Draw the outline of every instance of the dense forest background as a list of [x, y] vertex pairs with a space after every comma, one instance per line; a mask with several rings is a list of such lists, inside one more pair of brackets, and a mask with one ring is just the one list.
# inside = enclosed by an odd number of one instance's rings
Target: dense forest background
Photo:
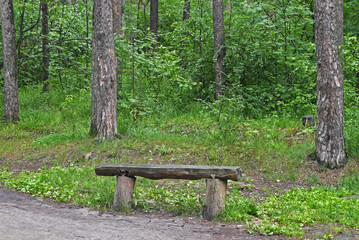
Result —
[[[137, 111], [137, 115], [152, 113], [158, 105], [169, 104], [177, 108], [182, 108], [193, 102], [202, 101], [219, 110], [232, 116], [257, 117], [270, 114], [278, 115], [283, 114], [298, 115], [315, 114], [316, 92], [316, 66], [313, 24], [313, 1], [292, 0], [264, 1], [224, 1], [225, 43], [224, 97], [214, 103], [214, 67], [212, 6], [210, 0], [201, 0], [191, 1], [188, 20], [183, 17], [185, 1], [159, 1], [158, 44], [156, 52], [150, 51], [152, 44], [156, 41], [150, 30], [150, 4], [146, 1], [138, 1], [125, 1], [123, 16], [123, 32], [116, 37], [116, 55], [121, 66], [118, 82], [119, 107], [124, 111]], [[51, 91], [60, 91], [67, 96], [81, 90], [89, 91], [91, 74], [91, 57], [92, 1], [46, 1], [48, 6], [48, 24], [49, 72], [48, 81]], [[40, 85], [43, 74], [42, 27], [43, 22], [39, 0], [14, 1], [19, 77], [19, 88]], [[349, 0], [345, 3], [345, 107], [350, 108], [358, 103], [358, 78], [359, 66], [358, 59], [359, 51], [358, 40], [359, 28], [358, 19], [359, 3], [353, 0]]]
[[[345, 154], [349, 156], [347, 165], [329, 170], [318, 164], [312, 156], [316, 148], [316, 127], [301, 124], [303, 115], [316, 115], [317, 92], [316, 87], [317, 68], [314, 21], [314, 0], [224, 0], [224, 44], [216, 45], [212, 4], [221, 0], [160, 0], [158, 8], [158, 24], [154, 23], [157, 18], [151, 15], [151, 2], [143, 0], [112, 0], [123, 5], [117, 9], [114, 31], [117, 83], [117, 137], [111, 141], [104, 141], [89, 134], [92, 114], [91, 82], [100, 71], [92, 71], [93, 62], [93, 12], [94, 0], [14, 0], [17, 63], [19, 88], [20, 120], [13, 123], [0, 120], [0, 184], [35, 195], [102, 209], [109, 209], [112, 205], [115, 179], [95, 177], [94, 166], [101, 163], [135, 163], [240, 166], [243, 171], [243, 180], [230, 184], [226, 212], [220, 219], [231, 222], [246, 221], [251, 231], [267, 234], [303, 235], [307, 226], [335, 223], [330, 231], [335, 235], [343, 231], [338, 226], [358, 228], [359, 164], [359, 0], [344, 0], [344, 46]], [[201, 196], [203, 192], [196, 183], [168, 183], [138, 179], [134, 207], [145, 212], [164, 209], [179, 214], [200, 214], [202, 210]], [[221, 92], [217, 93], [215, 62], [223, 56]], [[4, 89], [3, 55], [0, 55], [0, 88]], [[4, 115], [4, 93], [0, 90], [0, 116]], [[316, 238], [329, 239], [332, 235], [327, 234]], [[324, 137], [335, 142], [337, 138]], [[326, 129], [336, 129], [331, 125]]]

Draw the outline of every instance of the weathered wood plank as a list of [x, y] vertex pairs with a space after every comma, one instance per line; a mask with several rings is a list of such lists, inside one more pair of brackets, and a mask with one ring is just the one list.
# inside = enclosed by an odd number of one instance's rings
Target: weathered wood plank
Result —
[[111, 176], [122, 175], [126, 176], [131, 177], [139, 176], [151, 179], [182, 179], [195, 180], [205, 178], [215, 178], [223, 180], [229, 180], [238, 181], [241, 176], [241, 171], [239, 167], [227, 167], [209, 166], [187, 165], [162, 165], [140, 164], [103, 164], [95, 167], [95, 171], [97, 175], [106, 176]]

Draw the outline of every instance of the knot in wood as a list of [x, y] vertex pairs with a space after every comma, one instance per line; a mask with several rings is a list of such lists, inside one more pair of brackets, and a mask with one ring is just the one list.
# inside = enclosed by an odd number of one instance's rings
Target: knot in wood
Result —
[[120, 176], [127, 176], [128, 175], [128, 171], [119, 169], [115, 170], [117, 171], [117, 175]]

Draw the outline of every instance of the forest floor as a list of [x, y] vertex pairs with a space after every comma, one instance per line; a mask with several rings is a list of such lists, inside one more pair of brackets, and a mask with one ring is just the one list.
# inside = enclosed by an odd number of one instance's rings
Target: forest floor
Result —
[[39, 200], [28, 195], [12, 191], [4, 188], [0, 188], [0, 230], [1, 234], [0, 239], [137, 239], [195, 239], [279, 239], [276, 237], [266, 237], [255, 234], [251, 235], [246, 231], [244, 226], [239, 224], [227, 224], [215, 222], [215, 223], [193, 218], [189, 218], [152, 214], [140, 214], [122, 215], [111, 212], [96, 211], [67, 204], [62, 204], [50, 201], [43, 200]]
[[[214, 239], [222, 240], [237, 239], [296, 239], [282, 236], [263, 236], [256, 233], [250, 235], [246, 230], [246, 226], [239, 223], [232, 224], [217, 222], [210, 222], [199, 219], [187, 217], [179, 217], [167, 215], [134, 213], [127, 215], [123, 215], [111, 212], [95, 211], [87, 208], [82, 208], [69, 204], [62, 204], [46, 200], [40, 200], [25, 194], [2, 188], [0, 188], [0, 230], [2, 234], [0, 239], [88, 239], [144, 239], [148, 240], [155, 239], [191, 239], [195, 240]], [[326, 233], [328, 226], [322, 225], [308, 227], [306, 235], [300, 239], [318, 239]], [[348, 239], [359, 239], [359, 232], [348, 230], [334, 237], [341, 240]]]
[[[77, 207], [71, 204], [63, 204], [48, 200], [40, 200], [25, 194], [6, 189], [0, 187], [0, 230], [2, 234], [1, 239], [117, 239], [121, 237], [121, 239], [208, 239], [341, 239], [359, 240], [359, 230], [346, 228], [342, 231], [325, 238], [327, 234], [335, 225], [314, 225], [305, 227], [305, 236], [294, 238], [279, 235], [271, 236], [264, 236], [257, 233], [249, 234], [246, 228], [246, 224], [238, 222], [234, 223], [212, 222], [205, 221], [197, 217], [180, 217], [167, 213], [153, 212], [149, 213], [133, 212], [124, 215], [110, 211], [106, 212]], [[258, 200], [272, 192], [284, 192], [296, 187], [311, 187], [300, 178], [291, 182], [271, 181], [258, 171], [246, 171], [246, 176], [251, 178], [251, 188], [243, 187], [243, 195]], [[297, 169], [306, 175], [311, 171], [316, 173], [321, 182], [331, 184], [336, 184], [336, 180], [350, 169], [356, 168], [356, 163], [350, 163], [343, 169], [328, 171], [314, 162], [308, 161], [302, 169]], [[52, 166], [51, 153], [39, 157], [38, 161], [30, 160], [8, 161], [4, 158], [0, 159], [0, 166], [10, 167], [14, 172], [26, 170], [35, 171], [42, 166]]]

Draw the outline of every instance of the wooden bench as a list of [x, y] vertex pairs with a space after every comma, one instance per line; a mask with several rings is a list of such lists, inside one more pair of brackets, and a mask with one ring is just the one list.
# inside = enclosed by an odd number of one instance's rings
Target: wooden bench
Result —
[[113, 210], [117, 211], [124, 208], [130, 208], [133, 195], [136, 177], [137, 176], [153, 179], [181, 179], [196, 180], [204, 178], [206, 179], [206, 197], [204, 213], [204, 219], [211, 220], [223, 212], [225, 208], [225, 201], [227, 190], [227, 180], [239, 181], [241, 174], [240, 167], [227, 167], [207, 166], [185, 165], [161, 165], [139, 164], [103, 164], [95, 167], [96, 174], [102, 176], [117, 176], [117, 185], [115, 190], [113, 206]]

